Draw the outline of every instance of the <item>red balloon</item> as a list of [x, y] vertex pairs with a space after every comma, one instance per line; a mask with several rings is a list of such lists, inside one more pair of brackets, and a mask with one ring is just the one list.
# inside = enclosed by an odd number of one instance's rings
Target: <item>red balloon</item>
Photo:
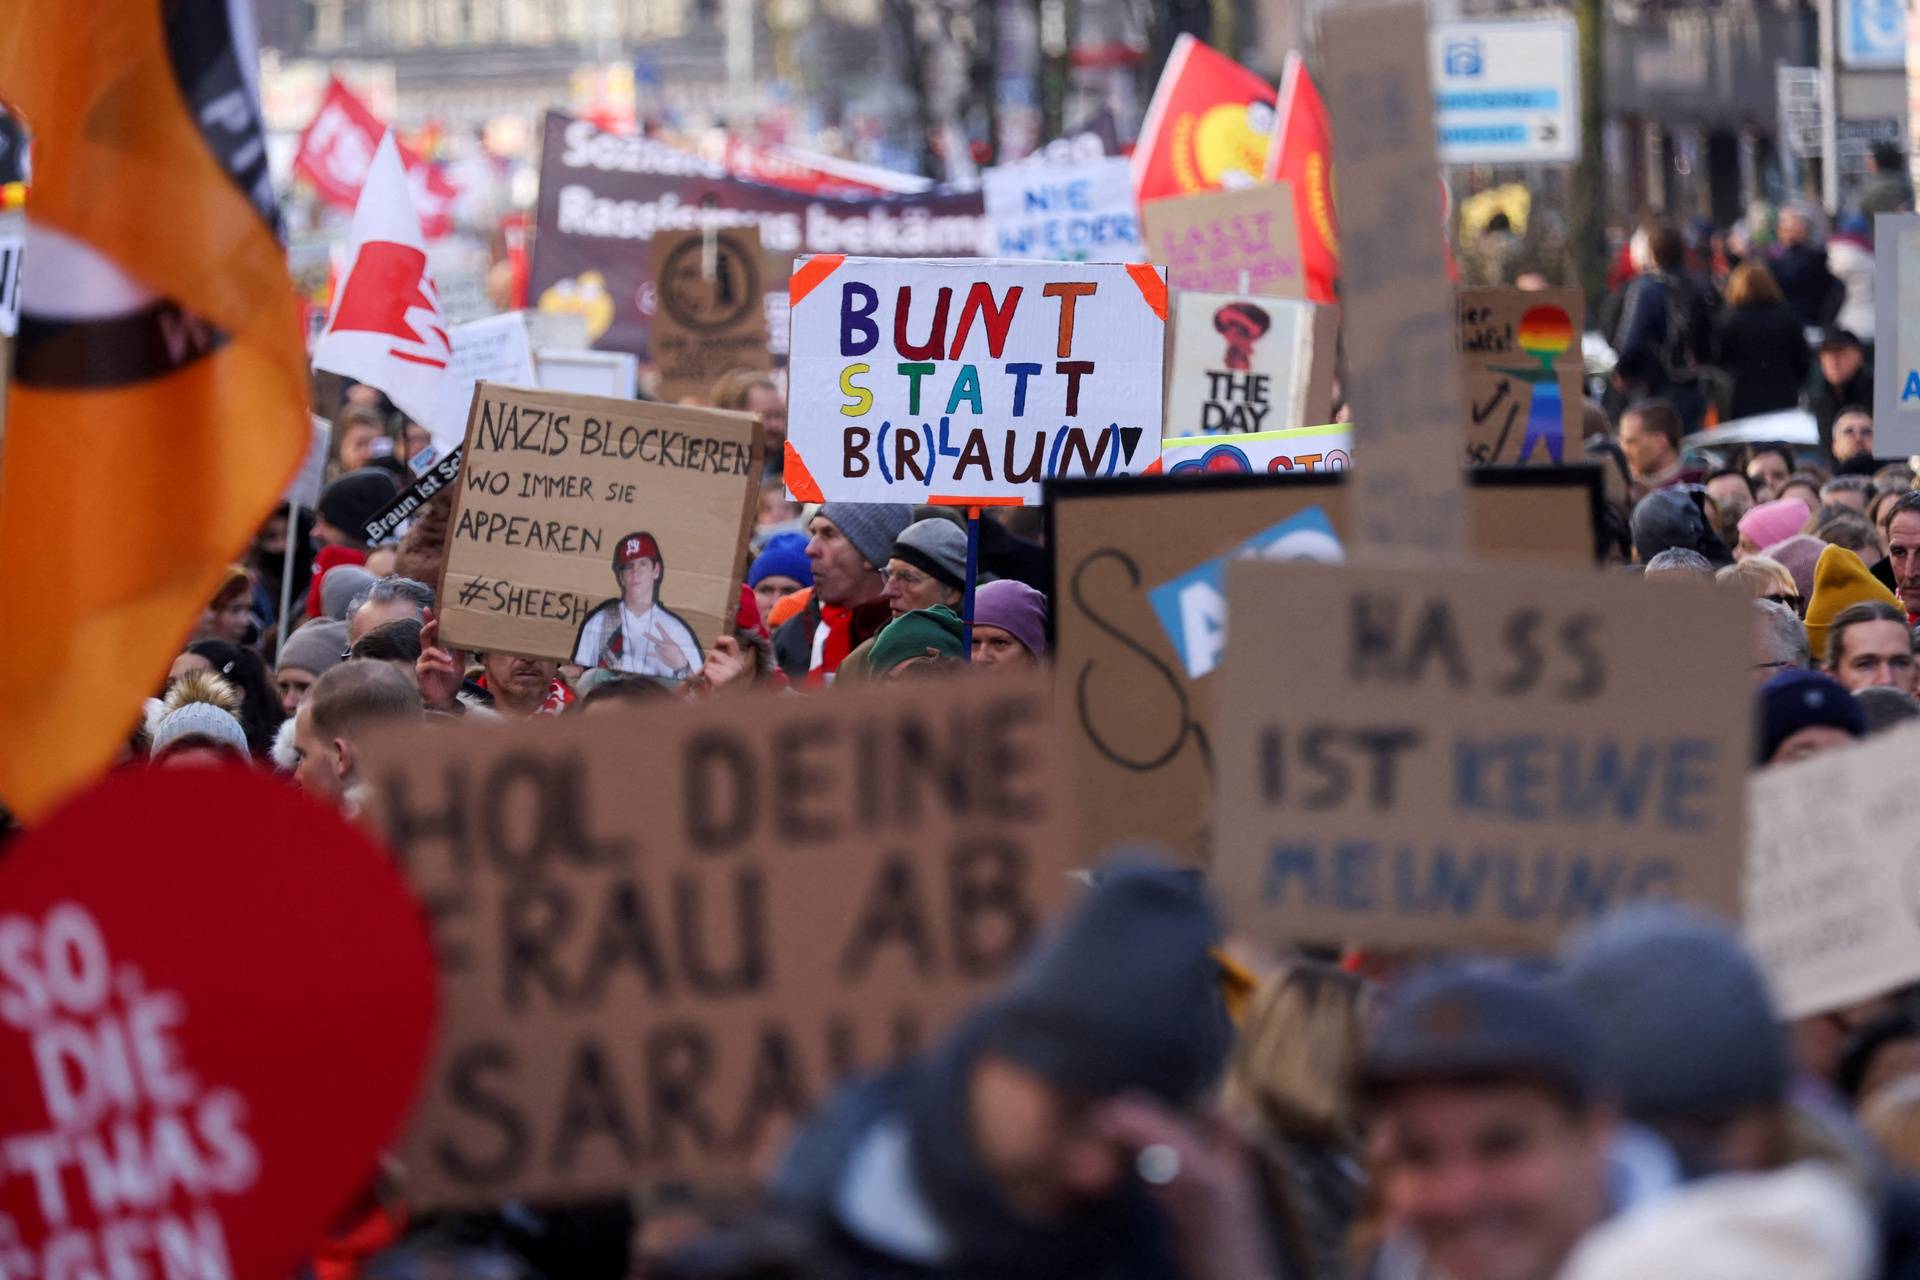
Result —
[[287, 1275], [372, 1182], [379, 1153], [395, 1140], [423, 1074], [437, 1001], [434, 960], [425, 919], [388, 854], [335, 812], [265, 774], [224, 767], [125, 771], [108, 779], [8, 846], [0, 860], [0, 1246], [31, 1253], [32, 1274], [269, 1277]]

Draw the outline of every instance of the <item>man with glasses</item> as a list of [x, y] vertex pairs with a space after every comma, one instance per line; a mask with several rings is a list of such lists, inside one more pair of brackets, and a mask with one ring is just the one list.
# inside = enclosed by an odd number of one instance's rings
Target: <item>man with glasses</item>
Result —
[[1868, 601], [1846, 607], [1830, 624], [1827, 669], [1850, 693], [1877, 686], [1890, 687], [1911, 695], [1915, 690], [1915, 639], [1901, 608], [1881, 601]]
[[967, 537], [961, 527], [949, 520], [937, 517], [920, 520], [906, 527], [896, 539], [883, 574], [887, 583], [885, 594], [893, 617], [942, 604], [958, 612], [964, 597]]

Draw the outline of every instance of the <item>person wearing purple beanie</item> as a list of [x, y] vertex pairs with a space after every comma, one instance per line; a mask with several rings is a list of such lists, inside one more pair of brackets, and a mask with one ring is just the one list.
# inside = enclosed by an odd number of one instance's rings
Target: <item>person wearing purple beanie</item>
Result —
[[977, 665], [1035, 665], [1047, 657], [1048, 597], [1026, 584], [1009, 578], [982, 584], [975, 592], [972, 640], [972, 662]]

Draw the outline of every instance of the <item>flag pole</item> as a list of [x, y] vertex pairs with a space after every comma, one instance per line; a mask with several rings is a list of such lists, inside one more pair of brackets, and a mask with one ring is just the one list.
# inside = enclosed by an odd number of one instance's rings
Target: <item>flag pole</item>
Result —
[[972, 663], [972, 637], [976, 586], [978, 570], [981, 508], [977, 506], [970, 506], [967, 511], [968, 521], [967, 562], [963, 606], [963, 645], [964, 661]]
[[278, 615], [276, 622], [276, 636], [273, 665], [278, 666], [278, 658], [289, 632], [292, 586], [291, 575], [298, 532], [298, 521], [301, 505], [297, 500], [290, 500], [287, 504], [286, 542], [284, 551]]

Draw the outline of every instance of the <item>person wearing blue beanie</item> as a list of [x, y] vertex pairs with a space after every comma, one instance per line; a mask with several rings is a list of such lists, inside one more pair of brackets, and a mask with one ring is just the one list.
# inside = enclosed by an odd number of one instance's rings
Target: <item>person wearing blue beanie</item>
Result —
[[770, 617], [773, 606], [781, 599], [813, 584], [812, 564], [806, 553], [807, 536], [797, 532], [774, 534], [751, 564], [747, 577], [747, 586], [755, 592], [763, 619]]
[[1848, 745], [1865, 735], [1865, 720], [1857, 699], [1832, 677], [1822, 672], [1798, 668], [1784, 671], [1768, 680], [1758, 691], [1759, 731], [1757, 762], [1762, 766], [1790, 763], [1827, 750]]

